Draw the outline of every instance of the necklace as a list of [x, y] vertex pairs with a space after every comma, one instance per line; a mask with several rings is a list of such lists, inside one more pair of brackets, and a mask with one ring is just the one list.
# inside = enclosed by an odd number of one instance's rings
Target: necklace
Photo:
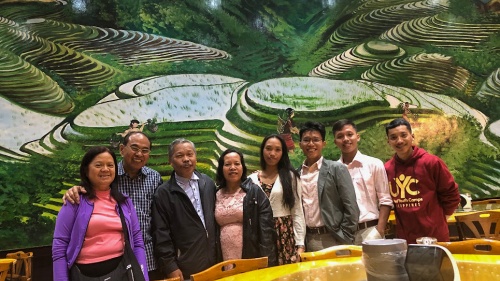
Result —
[[270, 185], [274, 184], [278, 176], [278, 172], [271, 176], [265, 175], [262, 171], [261, 173], [260, 171], [259, 176], [261, 183], [265, 184]]

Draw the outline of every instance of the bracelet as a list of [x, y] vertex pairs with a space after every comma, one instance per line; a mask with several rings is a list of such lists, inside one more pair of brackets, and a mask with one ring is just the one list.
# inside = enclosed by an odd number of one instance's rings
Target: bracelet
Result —
[[297, 245], [296, 248], [306, 249], [305, 248], [305, 246], [301, 245]]

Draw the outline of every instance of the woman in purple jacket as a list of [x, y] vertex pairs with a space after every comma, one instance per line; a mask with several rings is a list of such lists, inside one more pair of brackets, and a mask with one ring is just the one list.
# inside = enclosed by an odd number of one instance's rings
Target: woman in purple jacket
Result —
[[80, 167], [81, 186], [85, 187], [88, 193], [80, 195], [80, 204], [71, 204], [63, 205], [57, 217], [52, 248], [53, 264], [53, 279], [59, 281], [72, 280], [71, 275], [78, 271], [82, 274], [91, 277], [97, 277], [111, 274], [120, 264], [125, 249], [125, 239], [119, 211], [121, 206], [128, 231], [131, 247], [142, 269], [144, 277], [148, 279], [144, 245], [136, 212], [131, 200], [117, 190], [117, 162], [115, 154], [107, 148], [102, 146], [97, 146], [89, 149], [83, 158]]

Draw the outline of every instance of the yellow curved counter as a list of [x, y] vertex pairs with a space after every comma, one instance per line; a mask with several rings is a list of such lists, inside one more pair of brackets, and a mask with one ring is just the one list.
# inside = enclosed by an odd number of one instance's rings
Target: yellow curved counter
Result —
[[452, 254], [457, 263], [460, 275], [462, 281], [487, 281], [500, 280], [500, 255], [484, 255], [462, 254]]
[[[221, 281], [269, 281], [273, 280], [280, 281], [316, 281], [329, 280], [352, 281], [363, 281], [367, 279], [364, 266], [360, 257], [341, 258], [329, 259], [291, 264], [257, 270], [226, 277], [218, 280]], [[453, 256], [457, 263], [460, 275], [462, 281], [487, 281], [500, 280], [500, 255], [477, 255], [455, 254]]]
[[223, 278], [217, 280], [230, 281], [248, 280], [255, 281], [278, 280], [335, 280], [330, 276], [335, 276], [341, 280], [345, 281], [350, 280], [354, 281], [361, 280], [366, 280], [366, 273], [360, 257], [350, 257], [346, 258], [327, 259], [316, 261], [304, 262], [273, 267], [247, 272]]

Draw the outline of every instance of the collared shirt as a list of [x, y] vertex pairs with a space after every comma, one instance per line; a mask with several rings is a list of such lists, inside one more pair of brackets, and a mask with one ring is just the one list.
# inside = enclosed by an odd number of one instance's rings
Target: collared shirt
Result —
[[[379, 159], [362, 154], [359, 150], [357, 152], [352, 162], [346, 165], [352, 179], [355, 190], [358, 206], [360, 211], [359, 222], [365, 222], [378, 219], [379, 217], [379, 206], [384, 205], [392, 207], [393, 203], [389, 190], [389, 186], [387, 176], [383, 162]], [[342, 157], [337, 161], [343, 163]]]
[[129, 196], [133, 203], [137, 214], [145, 246], [146, 258], [149, 271], [155, 270], [157, 265], [153, 255], [153, 241], [151, 235], [151, 207], [153, 199], [153, 196], [157, 188], [162, 182], [160, 174], [156, 171], [146, 166], [142, 167], [137, 177], [133, 179], [126, 173], [123, 167], [123, 161], [118, 162], [118, 188], [120, 192]]
[[198, 183], [199, 177], [193, 172], [191, 179], [184, 178], [175, 173], [175, 178], [178, 184], [184, 191], [189, 198], [193, 205], [205, 228], [206, 228], [205, 223], [204, 215], [201, 202], [199, 188]]
[[322, 221], [319, 202], [319, 198], [317, 184], [318, 182], [319, 172], [321, 168], [323, 157], [321, 157], [318, 161], [314, 163], [309, 167], [304, 162], [302, 166], [300, 179], [302, 188], [302, 200], [305, 220], [308, 227], [317, 227], [324, 226], [324, 222]]

